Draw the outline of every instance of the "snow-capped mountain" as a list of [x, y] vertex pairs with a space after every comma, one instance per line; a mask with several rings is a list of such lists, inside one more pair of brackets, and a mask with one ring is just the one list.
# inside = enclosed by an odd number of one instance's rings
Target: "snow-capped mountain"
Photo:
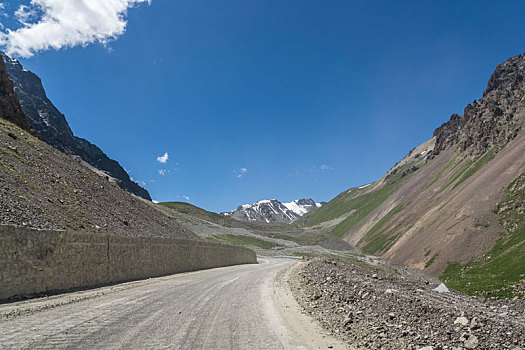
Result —
[[273, 199], [271, 200], [262, 200], [255, 203], [242, 205], [232, 212], [223, 212], [222, 215], [245, 221], [257, 221], [271, 223], [289, 223], [293, 221], [308, 212], [322, 205], [322, 203], [317, 203], [310, 199], [301, 199], [286, 203], [282, 203], [277, 200]]

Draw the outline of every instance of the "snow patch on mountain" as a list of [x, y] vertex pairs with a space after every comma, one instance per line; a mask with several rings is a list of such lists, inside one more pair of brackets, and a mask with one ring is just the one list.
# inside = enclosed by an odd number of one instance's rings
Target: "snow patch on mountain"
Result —
[[301, 199], [286, 203], [282, 203], [274, 198], [270, 200], [261, 200], [253, 204], [247, 204], [241, 205], [236, 209], [234, 211], [221, 213], [222, 215], [245, 221], [256, 221], [270, 223], [289, 223], [295, 220], [299, 217], [312, 210], [321, 206], [323, 204], [314, 202], [312, 199]]

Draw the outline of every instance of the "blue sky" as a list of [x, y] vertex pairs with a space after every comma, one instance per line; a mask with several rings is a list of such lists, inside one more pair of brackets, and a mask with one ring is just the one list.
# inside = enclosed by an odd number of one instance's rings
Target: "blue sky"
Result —
[[[97, 21], [78, 42], [63, 40], [60, 25], [51, 36], [11, 35], [0, 39], [6, 45], [18, 45], [16, 54], [22, 63], [41, 77], [49, 97], [66, 116], [75, 134], [90, 140], [123, 165], [137, 181], [142, 182], [155, 200], [185, 200], [211, 211], [233, 210], [237, 205], [273, 198], [285, 201], [306, 197], [325, 202], [346, 189], [376, 180], [413, 148], [431, 137], [433, 130], [455, 113], [461, 113], [466, 104], [480, 97], [490, 75], [498, 63], [525, 51], [525, 3], [521, 1], [248, 1], [153, 0], [148, 4], [139, 0], [128, 0], [131, 7], [117, 19], [128, 24], [123, 28], [115, 21], [101, 22], [92, 11], [85, 22]], [[30, 26], [42, 20], [45, 11], [31, 6], [30, 1], [4, 2], [0, 23], [13, 30]], [[46, 14], [56, 20], [73, 13], [71, 8], [51, 8], [56, 13]], [[20, 5], [29, 6], [20, 13]]]

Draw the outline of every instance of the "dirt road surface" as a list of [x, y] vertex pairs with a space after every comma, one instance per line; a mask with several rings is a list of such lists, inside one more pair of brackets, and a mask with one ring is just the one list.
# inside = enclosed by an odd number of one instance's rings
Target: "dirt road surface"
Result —
[[5, 349], [328, 349], [346, 349], [343, 344], [323, 334], [320, 328], [307, 316], [303, 314], [292, 296], [287, 283], [287, 276], [300, 263], [282, 259], [267, 259], [256, 265], [244, 265], [200, 271], [132, 282], [90, 290], [0, 305], [0, 348]]

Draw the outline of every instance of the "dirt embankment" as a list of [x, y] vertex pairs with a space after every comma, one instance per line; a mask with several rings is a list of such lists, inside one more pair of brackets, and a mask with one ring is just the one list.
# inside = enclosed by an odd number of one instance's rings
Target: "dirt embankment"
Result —
[[366, 268], [355, 265], [347, 265], [327, 260], [318, 259], [305, 264], [302, 270], [297, 274], [292, 284], [295, 297], [306, 312], [314, 317], [329, 334], [333, 334], [361, 349], [504, 349], [516, 350], [525, 348], [525, 301], [519, 299], [500, 301], [488, 301], [464, 295], [454, 291], [440, 292], [433, 290], [439, 285], [439, 281], [407, 269], [384, 266], [373, 268]]

